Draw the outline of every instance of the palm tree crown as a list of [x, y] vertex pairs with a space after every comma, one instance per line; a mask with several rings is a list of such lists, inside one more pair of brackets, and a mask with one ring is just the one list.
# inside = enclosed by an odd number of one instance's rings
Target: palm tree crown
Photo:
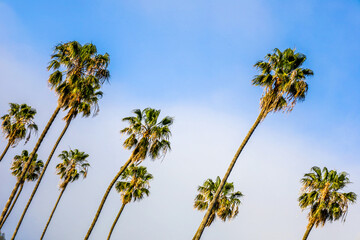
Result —
[[[229, 220], [236, 217], [238, 213], [238, 207], [241, 203], [240, 198], [244, 195], [240, 191], [234, 192], [234, 187], [233, 183], [226, 183], [223, 188], [219, 197], [211, 213], [208, 221], [205, 226], [210, 226], [214, 220], [217, 214], [220, 219], [224, 221]], [[221, 181], [220, 177], [217, 177], [215, 182], [211, 179], [207, 179], [202, 186], [199, 186], [198, 189], [199, 194], [195, 197], [194, 204], [194, 208], [199, 209], [197, 210], [203, 211], [207, 209], [215, 194], [215, 193], [219, 186]]]
[[345, 220], [348, 209], [348, 204], [356, 202], [356, 194], [352, 192], [344, 193], [339, 191], [350, 183], [347, 172], [343, 172], [339, 173], [334, 170], [329, 171], [325, 166], [322, 171], [319, 167], [315, 166], [311, 168], [312, 172], [305, 174], [301, 181], [303, 185], [301, 195], [299, 198], [299, 204], [302, 209], [311, 208], [308, 216], [309, 220], [314, 222], [315, 226], [324, 225], [327, 221], [331, 222], [340, 219]]
[[87, 172], [90, 165], [87, 161], [87, 159], [89, 155], [84, 152], [81, 152], [78, 149], [67, 151], [62, 151], [62, 152], [59, 156], [59, 158], [63, 161], [56, 166], [58, 176], [59, 174], [63, 182], [60, 184], [60, 188], [62, 188], [66, 187], [67, 183], [72, 182], [76, 180], [82, 175], [84, 179], [87, 175]]
[[25, 104], [10, 103], [9, 113], [1, 117], [3, 121], [1, 126], [7, 140], [9, 141], [10, 145], [14, 146], [21, 140], [26, 138], [26, 143], [30, 138], [32, 131], [37, 131], [38, 129], [37, 125], [34, 122], [34, 118], [36, 114], [36, 110]]
[[147, 171], [146, 167], [140, 166], [136, 166], [133, 164], [125, 170], [121, 176], [121, 179], [126, 181], [118, 181], [115, 186], [117, 192], [121, 193], [122, 201], [124, 205], [132, 201], [140, 201], [145, 195], [148, 196], [149, 194], [149, 181], [153, 179], [153, 176], [149, 173]]
[[124, 142], [124, 147], [128, 149], [133, 149], [132, 158], [133, 162], [139, 162], [143, 160], [148, 156], [152, 159], [160, 158], [165, 155], [167, 151], [171, 149], [170, 145], [169, 138], [171, 134], [169, 127], [173, 122], [173, 118], [167, 116], [158, 122], [158, 118], [160, 114], [160, 110], [156, 110], [151, 108], [147, 108], [142, 111], [139, 108], [133, 111], [136, 116], [132, 117], [127, 117], [122, 120], [129, 122], [129, 126], [120, 131], [123, 133], [130, 135]]
[[302, 64], [306, 61], [306, 56], [301, 53], [295, 53], [295, 49], [285, 49], [282, 53], [279, 49], [275, 48], [273, 54], [267, 54], [264, 61], [258, 61], [254, 66], [260, 70], [260, 74], [254, 77], [252, 81], [253, 85], [264, 87], [264, 91], [260, 103], [261, 108], [265, 113], [281, 111], [292, 111], [293, 108], [297, 101], [304, 101], [308, 89], [308, 85], [306, 81], [306, 77], [313, 75], [313, 71], [306, 68], [302, 68]]
[[[23, 170], [25, 164], [28, 160], [29, 158], [29, 154], [27, 150], [23, 150], [21, 155], [17, 155], [15, 156], [11, 166], [12, 174], [18, 178], [19, 178]], [[36, 153], [32, 159], [32, 162], [25, 176], [25, 180], [29, 181], [33, 181], [37, 180], [39, 176], [44, 165], [42, 161], [37, 159], [37, 155]]]
[[49, 64], [48, 70], [55, 70], [50, 76], [48, 82], [52, 89], [54, 89], [59, 97], [58, 103], [66, 110], [70, 110], [64, 120], [75, 118], [78, 113], [82, 112], [85, 117], [90, 115], [93, 109], [95, 115], [98, 111], [98, 99], [102, 97], [103, 93], [99, 91], [101, 84], [108, 80], [110, 76], [108, 69], [107, 70], [110, 60], [109, 55], [106, 53], [103, 55], [97, 53], [96, 45], [90, 44], [86, 44], [82, 46], [79, 42], [75, 41], [71, 42], [60, 44], [55, 47], [54, 54], [51, 56], [52, 60]]

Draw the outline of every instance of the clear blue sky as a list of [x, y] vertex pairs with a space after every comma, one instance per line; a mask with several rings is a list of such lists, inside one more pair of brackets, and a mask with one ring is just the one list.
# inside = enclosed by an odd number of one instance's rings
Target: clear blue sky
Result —
[[[261, 89], [251, 86], [251, 79], [256, 73], [253, 64], [275, 48], [294, 48], [307, 55], [306, 67], [313, 69], [315, 76], [309, 79], [309, 91], [306, 101], [298, 105], [290, 115], [277, 114], [268, 118], [253, 143], [253, 150], [259, 153], [261, 139], [271, 139], [274, 148], [280, 148], [290, 152], [274, 158], [289, 161], [294, 157], [308, 164], [288, 166], [293, 168], [297, 185], [302, 173], [318, 162], [351, 172], [360, 180], [358, 149], [360, 141], [360, 94], [358, 86], [360, 79], [360, 0], [336, 1], [279, 1], [271, 0], [235, 1], [190, 0], [176, 1], [156, 0], [128, 1], [93, 0], [82, 1], [0, 1], [0, 109], [2, 114], [6, 111], [8, 102], [13, 101], [33, 102], [45, 122], [57, 100], [46, 87], [47, 72], [46, 68], [52, 49], [57, 43], [75, 40], [82, 43], [93, 42], [100, 53], [109, 52], [111, 59], [111, 84], [105, 87], [98, 123], [100, 127], [114, 122], [109, 134], [117, 141], [115, 145], [120, 146], [118, 131], [122, 125], [119, 120], [135, 108], [150, 106], [165, 109], [177, 119], [176, 123], [187, 129], [193, 120], [209, 122], [209, 129], [203, 129], [205, 135], [216, 130], [217, 144], [224, 142], [224, 146], [217, 146], [223, 150], [229, 147], [228, 156], [220, 168], [225, 168], [239, 142], [231, 142], [232, 137], [221, 135], [222, 130], [240, 141], [244, 132], [256, 117]], [[196, 186], [206, 178], [225, 173], [214, 165], [212, 170], [201, 170], [201, 178], [189, 179], [190, 215], [195, 214], [190, 207]], [[196, 155], [186, 143], [186, 135], [182, 144], [178, 149], [185, 149], [190, 154], [185, 158], [203, 158], [203, 154]], [[290, 226], [288, 235], [273, 235], [280, 239], [285, 239], [302, 232], [305, 224], [294, 230]], [[308, 156], [317, 156], [322, 159], [304, 160], [299, 156], [297, 150]], [[192, 235], [193, 229], [185, 228], [183, 236], [174, 239], [185, 239]], [[1, 193], [0, 204], [4, 202], [10, 187], [5, 190], [0, 186]], [[177, 155], [175, 145], [172, 162], [181, 162], [181, 154]], [[354, 229], [349, 239], [359, 239], [360, 233]], [[230, 234], [236, 226], [241, 224], [241, 218], [231, 224]], [[330, 235], [319, 235], [318, 239], [332, 239]], [[201, 217], [199, 213], [191, 223], [197, 224]], [[299, 141], [302, 147], [285, 145]], [[260, 155], [248, 153], [250, 158], [259, 159]], [[105, 136], [93, 136], [103, 143]], [[306, 213], [298, 213], [301, 220], [305, 219]], [[164, 239], [159, 235], [154, 235], [153, 240]], [[360, 190], [359, 181], [352, 186]], [[161, 165], [162, 171], [172, 171]], [[208, 235], [208, 239], [218, 239], [213, 235]], [[298, 211], [295, 198], [294, 212]], [[88, 218], [94, 210], [89, 208]], [[73, 146], [66, 142], [63, 147]], [[41, 105], [45, 100], [49, 106]], [[14, 227], [9, 223], [8, 231]], [[107, 120], [114, 115], [114, 121]], [[279, 143], [270, 136], [276, 136]], [[101, 156], [101, 151], [93, 154]], [[258, 235], [252, 239], [262, 239]]]

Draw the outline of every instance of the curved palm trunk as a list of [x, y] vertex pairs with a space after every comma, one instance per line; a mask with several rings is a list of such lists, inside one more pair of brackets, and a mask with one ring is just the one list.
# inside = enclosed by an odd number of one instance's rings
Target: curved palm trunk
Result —
[[11, 141], [8, 141], [8, 143], [5, 148], [3, 152], [0, 157], [0, 162], [1, 162], [8, 150], [11, 145]]
[[66, 188], [66, 184], [62, 189], [58, 198], [54, 207], [48, 220], [41, 236], [40, 240], [42, 240], [50, 223], [51, 220], [57, 207], [60, 200]]
[[10, 214], [12, 210], [18, 199], [18, 198], [22, 191], [24, 183], [23, 182], [20, 186], [20, 187], [14, 200], [11, 205], [10, 209], [9, 210], [4, 218], [3, 222], [0, 224], [0, 228], [1, 228], [6, 220]]
[[262, 120], [266, 117], [266, 115], [262, 110], [251, 128], [243, 141], [237, 151], [234, 157], [231, 162], [229, 167], [218, 188], [214, 196], [212, 201], [209, 206], [201, 223], [194, 237], [193, 236], [193, 240], [199, 240], [205, 228], [215, 204], [232, 170], [240, 154], [244, 148], [254, 131], [261, 121]]
[[314, 222], [312, 221], [310, 221], [308, 225], [305, 233], [302, 240], [307, 240], [308, 236], [314, 225]]
[[[0, 217], [0, 222], [5, 222], [3, 220], [10, 206], [11, 202], [12, 202], [19, 187], [22, 182], [24, 181], [25, 175], [31, 165], [32, 160], [37, 151], [41, 144], [44, 138], [51, 126], [59, 111], [60, 111], [60, 107], [58, 106], [55, 110], [38, 140], [31, 154], [30, 154], [28, 162], [25, 163], [23, 170], [14, 187], [13, 191], [12, 191]], [[1, 231], [1, 226], [0, 229]]]
[[124, 171], [130, 164], [132, 161], [132, 155], [125, 164], [121, 167], [120, 171], [119, 171], [111, 182], [106, 191], [103, 197], [98, 209], [91, 225], [84, 239], [85, 240], [87, 240], [89, 237], [96, 223], [104, 205], [111, 190], [113, 186], [117, 180]]
[[117, 222], [126, 204], [123, 204], [119, 212], [114, 221], [109, 233], [107, 240], [110, 240], [112, 233]]
[[23, 212], [21, 216], [17, 226], [15, 230], [11, 239], [15, 239], [17, 233], [25, 215], [34, 197], [39, 186], [47, 168], [49, 164], [51, 159], [55, 152], [61, 140], [69, 126], [71, 122], [71, 117], [70, 120], [67, 121], [65, 126], [63, 130], [57, 140], [47, 160], [39, 177], [33, 190], [31, 195]]

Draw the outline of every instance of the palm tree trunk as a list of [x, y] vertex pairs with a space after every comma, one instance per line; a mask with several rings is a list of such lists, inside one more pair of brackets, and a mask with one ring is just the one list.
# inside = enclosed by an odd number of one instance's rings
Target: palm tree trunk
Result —
[[[5, 222], [3, 220], [9, 208], [11, 203], [14, 198], [17, 191], [21, 183], [24, 181], [25, 175], [31, 165], [32, 160], [37, 151], [41, 144], [44, 138], [51, 126], [59, 111], [60, 111], [60, 107], [58, 106], [55, 110], [38, 140], [31, 154], [30, 154], [28, 162], [25, 163], [23, 170], [14, 187], [13, 191], [12, 191], [8, 200], [4, 208], [0, 217], [0, 222]], [[1, 226], [0, 229], [1, 231]]]
[[71, 117], [70, 117], [65, 126], [63, 130], [57, 140], [47, 160], [39, 177], [33, 190], [31, 195], [23, 212], [21, 216], [17, 226], [15, 230], [11, 239], [15, 239], [15, 237], [20, 226], [26, 213], [37, 190], [40, 184], [42, 179], [49, 164], [51, 159], [55, 152], [60, 142], [67, 130], [71, 122]]
[[11, 141], [9, 140], [6, 146], [6, 147], [0, 157], [0, 162], [1, 162], [8, 150], [11, 145]]
[[205, 227], [208, 220], [216, 202], [233, 168], [240, 154], [244, 148], [254, 131], [261, 121], [266, 117], [266, 113], [263, 111], [261, 111], [255, 122], [251, 128], [243, 141], [237, 151], [234, 157], [231, 162], [229, 167], [218, 188], [214, 196], [212, 201], [209, 206], [201, 223], [194, 237], [193, 236], [193, 240], [198, 240], [200, 239]]
[[113, 186], [117, 180], [124, 171], [130, 164], [132, 161], [132, 155], [125, 164], [121, 167], [120, 171], [119, 171], [111, 182], [106, 191], [103, 197], [98, 209], [91, 225], [84, 239], [85, 240], [87, 240], [89, 237], [96, 223], [101, 212], [105, 202]]
[[62, 196], [66, 188], [66, 184], [62, 189], [58, 198], [54, 207], [48, 220], [41, 236], [40, 240], [42, 240], [44, 236], [49, 225], [55, 211]]
[[23, 182], [20, 186], [20, 187], [14, 200], [11, 205], [10, 209], [9, 210], [4, 218], [3, 222], [0, 224], [0, 228], [1, 228], [6, 220], [10, 214], [12, 210], [18, 199], [18, 198], [22, 191], [24, 183]]
[[314, 221], [309, 221], [309, 224], [308, 225], [305, 233], [302, 240], [307, 240], [308, 236], [314, 225]]
[[117, 222], [126, 204], [122, 204], [122, 206], [119, 212], [114, 221], [109, 233], [107, 240], [110, 240], [112, 233]]

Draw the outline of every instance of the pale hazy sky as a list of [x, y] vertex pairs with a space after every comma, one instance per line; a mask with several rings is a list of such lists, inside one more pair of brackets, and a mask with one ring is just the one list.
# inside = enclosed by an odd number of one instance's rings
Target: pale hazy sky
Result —
[[[128, 204], [113, 233], [113, 239], [185, 240], [193, 237], [203, 215], [192, 208], [197, 188], [205, 179], [223, 175], [234, 153], [257, 116], [261, 89], [251, 86], [251, 79], [257, 73], [252, 66], [274, 48], [295, 48], [309, 57], [305, 67], [312, 68], [316, 75], [309, 79], [309, 90], [307, 100], [297, 105], [293, 113], [271, 115], [259, 126], [236, 165], [230, 179], [245, 196], [236, 219], [226, 223], [217, 220], [203, 235], [204, 240], [234, 239], [255, 240], [285, 240], [300, 239], [305, 231], [307, 212], [301, 212], [297, 202], [300, 186], [299, 179], [315, 165], [348, 172], [353, 183], [345, 190], [360, 193], [360, 172], [359, 155], [360, 131], [360, 94], [358, 89], [360, 72], [360, 2], [355, 0], [341, 1], [204, 1], [154, 1], [90, 1], [0, 1], [0, 116], [7, 111], [9, 102], [27, 103], [39, 110], [36, 120], [41, 131], [56, 106], [56, 97], [47, 85], [48, 72], [46, 68], [53, 46], [60, 42], [76, 40], [82, 43], [93, 42], [101, 53], [108, 52], [111, 57], [111, 81], [104, 88], [104, 97], [100, 103], [100, 114], [94, 118], [74, 120], [55, 155], [72, 147], [88, 153], [91, 166], [87, 179], [72, 183], [65, 192], [47, 232], [46, 239], [57, 240], [77, 240], [83, 238], [91, 222], [104, 191], [115, 174], [131, 153], [122, 147], [123, 138], [118, 131], [125, 126], [120, 119], [131, 114], [132, 109], [148, 107], [162, 109], [162, 115], [174, 116], [172, 151], [163, 161], [145, 162], [155, 179], [151, 183], [151, 196], [142, 201]], [[34, 240], [39, 238], [58, 195], [58, 177], [54, 171], [59, 159], [54, 157], [21, 227], [17, 240]], [[309, 239], [325, 240], [360, 240], [360, 204], [350, 206], [346, 223], [335, 222], [312, 231]], [[0, 165], [0, 208], [2, 209], [15, 182], [8, 169], [13, 156], [23, 149], [32, 150], [36, 136], [29, 143], [10, 150]], [[90, 239], [105, 239], [121, 204], [119, 195], [112, 191]], [[11, 236], [33, 186], [29, 183], [25, 187], [16, 209], [3, 228], [7, 238]], [[45, 161], [64, 124], [59, 116], [39, 150], [39, 158]], [[1, 138], [0, 151], [7, 143]]]

